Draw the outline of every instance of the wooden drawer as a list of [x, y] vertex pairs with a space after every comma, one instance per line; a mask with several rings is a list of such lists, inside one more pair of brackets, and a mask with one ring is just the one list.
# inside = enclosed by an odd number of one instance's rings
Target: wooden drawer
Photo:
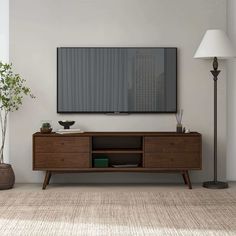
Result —
[[51, 169], [62, 168], [89, 168], [89, 153], [36, 153], [35, 156], [34, 169], [48, 169], [53, 168]]
[[144, 138], [145, 152], [148, 153], [188, 153], [201, 152], [201, 136], [193, 137], [185, 136], [187, 137], [146, 137]]
[[145, 162], [144, 164], [146, 168], [164, 168], [169, 169], [174, 168], [172, 169], [178, 168], [189, 169], [193, 168], [194, 169], [201, 169], [201, 162], [200, 153], [146, 153], [145, 156]]
[[36, 154], [37, 153], [86, 153], [90, 152], [89, 137], [35, 137], [35, 145], [34, 145]]

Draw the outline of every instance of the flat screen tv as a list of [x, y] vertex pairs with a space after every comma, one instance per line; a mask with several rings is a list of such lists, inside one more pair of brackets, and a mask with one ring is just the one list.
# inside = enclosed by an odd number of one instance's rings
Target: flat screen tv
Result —
[[153, 113], [175, 113], [177, 109], [177, 48], [137, 47], [61, 47], [57, 49], [57, 112], [60, 113]]

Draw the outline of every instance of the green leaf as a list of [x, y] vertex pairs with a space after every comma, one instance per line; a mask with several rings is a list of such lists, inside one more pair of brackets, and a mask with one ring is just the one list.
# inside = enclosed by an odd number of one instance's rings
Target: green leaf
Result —
[[19, 109], [23, 102], [23, 97], [28, 95], [32, 98], [36, 98], [35, 97], [31, 92], [30, 88], [25, 85], [26, 80], [22, 78], [19, 74], [15, 74], [12, 69], [12, 64], [8, 64], [6, 63], [0, 62], [0, 110], [10, 111], [14, 111]]

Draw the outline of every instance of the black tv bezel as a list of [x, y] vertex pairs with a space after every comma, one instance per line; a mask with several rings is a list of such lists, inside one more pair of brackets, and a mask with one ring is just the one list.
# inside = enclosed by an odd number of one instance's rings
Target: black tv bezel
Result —
[[[101, 47], [95, 46], [93, 47], [57, 47], [57, 92], [57, 113], [60, 114], [112, 114], [116, 115], [123, 114], [173, 114], [177, 113], [178, 105], [178, 93], [177, 95], [178, 89], [178, 68], [177, 70], [178, 62], [178, 48], [176, 47], [131, 47]], [[155, 48], [160, 49], [175, 49], [176, 53], [176, 93], [175, 102], [176, 100], [175, 108], [177, 108], [173, 111], [155, 111], [157, 112], [151, 111], [152, 112], [146, 111], [139, 112], [115, 111], [83, 111], [59, 111], [58, 106], [59, 106], [58, 101], [58, 92], [59, 88], [58, 83], [58, 50], [61, 49], [66, 49], [68, 48], [118, 48], [116, 49], [123, 48], [129, 48], [136, 49], [134, 48], [141, 49], [139, 48], [151, 49]]]

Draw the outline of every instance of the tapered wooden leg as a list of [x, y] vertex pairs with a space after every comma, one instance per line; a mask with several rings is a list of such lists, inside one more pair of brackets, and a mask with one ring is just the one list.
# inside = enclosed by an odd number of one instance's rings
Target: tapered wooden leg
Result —
[[52, 175], [52, 173], [53, 172], [49, 171], [49, 176], [48, 177], [47, 184], [48, 186]]
[[182, 174], [183, 179], [185, 184], [187, 184], [187, 182], [186, 177], [184, 171]]
[[184, 171], [186, 172], [184, 174], [188, 185], [189, 189], [192, 189], [192, 186], [191, 182], [188, 171]]
[[50, 171], [46, 171], [45, 177], [42, 189], [45, 190], [47, 185], [48, 185], [50, 178]]

